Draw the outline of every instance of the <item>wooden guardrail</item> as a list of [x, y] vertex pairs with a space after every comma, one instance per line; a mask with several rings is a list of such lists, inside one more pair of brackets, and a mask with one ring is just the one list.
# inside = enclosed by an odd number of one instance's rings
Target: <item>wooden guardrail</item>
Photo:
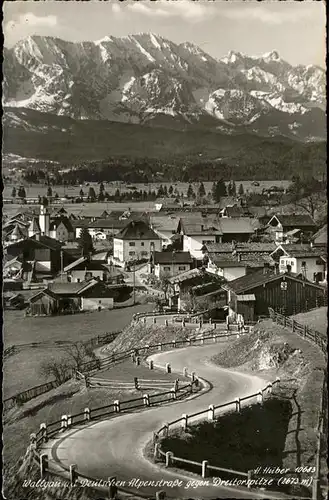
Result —
[[306, 325], [301, 324], [292, 318], [283, 315], [275, 311], [271, 308], [269, 308], [270, 319], [283, 327], [288, 328], [302, 337], [312, 342], [319, 347], [324, 354], [327, 355], [327, 342], [323, 334], [315, 330], [310, 328]]
[[[38, 431], [34, 433], [30, 434], [30, 444], [28, 450], [33, 461], [39, 468], [41, 480], [45, 478], [46, 474], [49, 474], [61, 477], [68, 477], [72, 486], [88, 480], [92, 483], [94, 489], [102, 491], [106, 490], [110, 498], [115, 498], [114, 492], [118, 490], [123, 493], [132, 494], [134, 491], [122, 487], [116, 488], [114, 476], [109, 478], [107, 487], [97, 486], [98, 481], [95, 478], [79, 473], [75, 464], [68, 467], [64, 465], [59, 466], [56, 462], [48, 458], [48, 454], [40, 453], [40, 447], [47, 442], [50, 438], [54, 438], [57, 434], [67, 430], [73, 426], [90, 424], [90, 421], [106, 418], [118, 416], [122, 413], [126, 413], [132, 411], [181, 399], [192, 394], [194, 387], [198, 387], [199, 383], [198, 378], [193, 374], [189, 374], [192, 380], [179, 388], [152, 395], [144, 394], [140, 397], [121, 401], [117, 400], [105, 406], [93, 408], [84, 408], [81, 412], [71, 415], [63, 415], [59, 420], [49, 423], [41, 423]], [[137, 497], [149, 499], [149, 494], [146, 495], [139, 491]]]
[[189, 422], [193, 421], [206, 419], [209, 421], [215, 421], [216, 417], [216, 411], [233, 405], [236, 412], [240, 412], [242, 403], [248, 402], [250, 405], [250, 400], [257, 398], [257, 403], [262, 404], [266, 396], [272, 393], [273, 386], [280, 383], [278, 376], [275, 381], [266, 385], [265, 387], [256, 393], [251, 394], [243, 398], [239, 398], [220, 405], [211, 405], [207, 408], [193, 414], [184, 414], [179, 418], [171, 422], [165, 424], [153, 435], [154, 453], [154, 459], [164, 461], [167, 468], [177, 463], [182, 463], [200, 467], [201, 476], [204, 478], [210, 475], [210, 471], [223, 472], [237, 476], [245, 477], [246, 479], [240, 481], [240, 485], [244, 485], [250, 488], [255, 482], [253, 479], [253, 471], [243, 472], [211, 465], [205, 460], [198, 462], [176, 456], [170, 451], [164, 452], [161, 448], [161, 442], [168, 437], [171, 428], [177, 428], [177, 424], [181, 424], [183, 429], [187, 430]]

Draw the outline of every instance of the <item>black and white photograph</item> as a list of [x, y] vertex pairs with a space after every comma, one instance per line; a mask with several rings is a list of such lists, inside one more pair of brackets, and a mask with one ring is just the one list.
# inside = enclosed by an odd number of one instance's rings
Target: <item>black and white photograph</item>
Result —
[[42, 0], [3, 1], [2, 161], [3, 405], [3, 496], [8, 500], [156, 500], [277, 499], [324, 500], [328, 497], [327, 280], [327, 209], [326, 4], [320, 0]]

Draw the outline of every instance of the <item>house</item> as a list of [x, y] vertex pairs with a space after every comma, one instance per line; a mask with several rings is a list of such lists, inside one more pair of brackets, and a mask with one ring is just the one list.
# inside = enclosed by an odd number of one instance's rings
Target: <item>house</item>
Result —
[[162, 240], [162, 244], [164, 248], [170, 245], [172, 245], [173, 241], [173, 235], [177, 234], [179, 222], [179, 216], [173, 214], [169, 215], [161, 215], [163, 216], [155, 215], [150, 215], [150, 224], [151, 228], [155, 231]]
[[223, 209], [220, 212], [221, 217], [238, 218], [244, 217], [248, 217], [251, 215], [247, 207], [244, 207], [240, 205], [236, 204], [232, 205], [228, 205]]
[[88, 281], [84, 281], [80, 283], [65, 283], [59, 282], [50, 284], [45, 288], [29, 299], [29, 314], [33, 316], [38, 315], [45, 315], [68, 314], [83, 311], [89, 311], [107, 309], [112, 309], [114, 305], [114, 299], [120, 292], [119, 288], [125, 285], [118, 285], [106, 286], [103, 282], [93, 279]]
[[325, 287], [318, 285], [307, 280], [300, 275], [289, 273], [284, 273], [274, 272], [266, 268], [250, 275], [247, 275], [230, 282], [222, 284], [222, 288], [228, 292], [228, 297], [229, 315], [234, 317], [239, 314], [243, 316], [245, 321], [253, 321], [258, 317], [262, 315], [268, 315], [268, 308], [270, 307], [286, 315], [293, 315], [325, 304], [327, 300], [327, 291]]
[[195, 258], [201, 260], [204, 254], [203, 249], [204, 245], [211, 243], [217, 243], [221, 241], [222, 233], [219, 227], [218, 216], [210, 214], [212, 215], [203, 216], [200, 212], [192, 215], [187, 215], [180, 218], [177, 231], [183, 235], [183, 252], [189, 252]]
[[162, 247], [161, 239], [151, 227], [144, 220], [130, 221], [119, 233], [117, 233], [113, 239], [113, 259], [119, 263], [126, 263], [130, 261], [138, 261], [144, 259], [149, 259], [152, 251], [160, 251]]
[[[105, 235], [106, 239], [111, 238], [114, 236], [127, 225], [126, 220], [112, 217], [111, 216], [105, 219], [98, 219], [93, 222], [89, 222], [87, 225], [90, 235], [95, 239], [104, 239], [101, 235]], [[78, 226], [76, 224], [76, 229]]]
[[225, 257], [215, 254], [208, 254], [208, 261], [206, 270], [215, 274], [223, 278], [227, 281], [231, 281], [236, 279], [247, 274], [247, 265], [231, 255]]
[[155, 210], [156, 212], [169, 210], [173, 210], [182, 208], [183, 204], [177, 199], [171, 198], [159, 198], [155, 200]]
[[193, 260], [189, 252], [155, 252], [151, 253], [149, 264], [149, 272], [153, 274], [158, 278], [174, 276], [184, 272], [190, 270], [193, 264]]
[[257, 228], [257, 221], [252, 219], [248, 217], [232, 218], [227, 218], [225, 217], [220, 219], [220, 229], [222, 234], [221, 241], [223, 243], [235, 241], [236, 242], [244, 242], [248, 241], [250, 237], [254, 234]]
[[265, 264], [274, 268], [276, 263], [270, 254], [277, 248], [275, 243], [235, 242], [230, 243], [208, 244], [204, 246], [204, 261], [207, 265], [207, 270], [225, 278], [229, 281], [263, 268]]
[[280, 272], [289, 272], [301, 274], [310, 281], [315, 282], [322, 282], [326, 281], [326, 262], [324, 258], [326, 255], [326, 249], [321, 247], [315, 247], [305, 244], [286, 245], [279, 245], [276, 250], [272, 253], [272, 257], [279, 261], [279, 268]]
[[169, 303], [170, 307], [179, 311], [187, 308], [187, 302], [193, 302], [193, 297], [196, 295], [201, 298], [201, 295], [219, 290], [220, 286], [223, 281], [220, 277], [208, 272], [203, 268], [195, 268], [175, 276], [169, 278], [170, 287], [169, 298]]
[[25, 300], [23, 295], [19, 293], [9, 292], [4, 292], [3, 295], [3, 299], [4, 309], [15, 310], [19, 310], [24, 308], [25, 306]]
[[267, 225], [268, 228], [273, 232], [275, 236], [275, 240], [278, 244], [285, 243], [286, 239], [286, 234], [291, 231], [297, 229], [301, 230], [305, 237], [310, 236], [314, 233], [316, 229], [316, 225], [313, 219], [308, 215], [296, 215], [298, 214], [284, 215], [278, 214], [272, 216]]
[[312, 241], [313, 246], [326, 246], [328, 241], [327, 228], [327, 224], [326, 224], [316, 232], [311, 238], [311, 243]]
[[70, 219], [64, 216], [60, 216], [55, 218], [56, 219], [51, 220], [49, 228], [49, 236], [62, 242], [71, 241], [75, 240], [75, 235], [73, 227]]
[[16, 258], [23, 263], [24, 271], [26, 263], [30, 265], [29, 271], [22, 276], [23, 279], [30, 281], [33, 279], [37, 280], [41, 280], [45, 278], [49, 278], [57, 274], [60, 270], [62, 265], [67, 265], [69, 262], [69, 257], [62, 249], [62, 243], [54, 239], [44, 235], [37, 234], [34, 236], [11, 244], [6, 247], [6, 253], [8, 262], [12, 259]]
[[82, 282], [92, 278], [109, 283], [122, 283], [123, 279], [122, 273], [116, 268], [98, 260], [93, 260], [92, 257], [81, 257], [64, 268], [64, 272], [68, 282]]

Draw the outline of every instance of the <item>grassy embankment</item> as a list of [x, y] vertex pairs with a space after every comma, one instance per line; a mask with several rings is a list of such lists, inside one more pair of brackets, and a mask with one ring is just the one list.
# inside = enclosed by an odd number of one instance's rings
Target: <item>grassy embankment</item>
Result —
[[[4, 462], [5, 484], [9, 484], [10, 480], [17, 468], [17, 464], [21, 462], [21, 458], [24, 454], [29, 443], [29, 435], [37, 430], [42, 422], [52, 422], [60, 419], [62, 415], [78, 413], [85, 407], [91, 408], [108, 404], [117, 399], [122, 400], [140, 397], [140, 391], [121, 391], [110, 389], [86, 389], [81, 382], [69, 381], [61, 386], [26, 403], [19, 408], [14, 409], [7, 413], [5, 417], [3, 438], [4, 442]], [[126, 327], [110, 346], [117, 351], [126, 349], [135, 346], [186, 338], [188, 334], [180, 327], [149, 326], [135, 325]], [[106, 372], [101, 376], [119, 380], [133, 380], [134, 376], [145, 377], [151, 373], [143, 366], [137, 367], [127, 361]], [[152, 378], [163, 378], [163, 374], [154, 369], [152, 373]], [[27, 496], [29, 492], [25, 491], [26, 498], [48, 500], [48, 498], [43, 498], [39, 489], [40, 497]], [[11, 484], [10, 489], [19, 488], [20, 479]], [[92, 496], [81, 496], [81, 500], [95, 498]], [[169, 379], [176, 379], [175, 374], [170, 374]], [[80, 496], [67, 497], [74, 500]], [[16, 497], [7, 497], [11, 500], [16, 500]], [[53, 500], [50, 495], [49, 500]]]
[[[123, 329], [129, 325], [133, 314], [144, 311], [152, 311], [154, 304], [144, 304], [122, 309], [53, 317], [25, 317], [24, 311], [5, 311], [3, 332], [5, 347], [35, 342], [73, 341], [84, 341], [104, 333]], [[4, 396], [5, 398], [48, 381], [40, 376], [39, 371], [40, 366], [45, 360], [62, 358], [65, 353], [61, 348], [52, 348], [32, 347], [20, 351], [9, 357], [4, 362], [3, 370], [4, 378]]]
[[[280, 465], [294, 471], [297, 466], [315, 466], [316, 433], [323, 378], [323, 371], [326, 366], [325, 358], [316, 346], [270, 321], [265, 321], [256, 326], [252, 334], [233, 341], [225, 350], [213, 358], [213, 362], [225, 367], [258, 374], [271, 381], [277, 376], [281, 377], [281, 383], [273, 398], [260, 407], [259, 405], [242, 410], [240, 414], [225, 415], [214, 425], [204, 423], [190, 428], [187, 433], [179, 431], [163, 442], [163, 448], [176, 452], [178, 456], [200, 462], [206, 459], [213, 465], [245, 471], [258, 466]], [[317, 326], [324, 328], [326, 320], [326, 312], [324, 308], [317, 311]], [[298, 320], [308, 322], [313, 315], [302, 318], [300, 314]], [[326, 450], [323, 450], [322, 459], [325, 471]], [[306, 489], [301, 488], [293, 493], [307, 493]], [[301, 476], [305, 479], [310, 477], [311, 473]]]

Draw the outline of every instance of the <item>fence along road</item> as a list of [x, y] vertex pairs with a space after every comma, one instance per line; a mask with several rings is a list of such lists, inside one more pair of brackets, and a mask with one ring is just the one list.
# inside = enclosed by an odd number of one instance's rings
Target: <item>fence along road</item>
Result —
[[[229, 497], [240, 498], [269, 498], [269, 492], [259, 493], [255, 491], [240, 491], [227, 487], [203, 486], [186, 489], [187, 482], [193, 478], [186, 473], [160, 468], [147, 460], [143, 455], [144, 446], [151, 440], [153, 432], [158, 430], [162, 425], [186, 414], [192, 414], [205, 409], [211, 404], [217, 405], [258, 392], [268, 383], [264, 379], [224, 369], [209, 363], [209, 358], [224, 348], [222, 343], [200, 347], [189, 347], [161, 353], [150, 356], [156, 365], [165, 367], [166, 363], [170, 363], [173, 371], [178, 370], [182, 373], [183, 368], [187, 367], [189, 372], [195, 371], [199, 377], [209, 381], [213, 386], [211, 391], [205, 392], [196, 398], [162, 407], [151, 408], [138, 413], [125, 414], [113, 419], [94, 423], [86, 427], [72, 429], [63, 433], [61, 439], [50, 441], [42, 447], [42, 453], [47, 453], [51, 460], [55, 460], [67, 468], [72, 464], [76, 464], [79, 473], [99, 479], [107, 480], [109, 476], [116, 476], [118, 481], [126, 481], [126, 488], [134, 477], [144, 481], [174, 480], [180, 478], [184, 483], [182, 487], [145, 487], [140, 490], [145, 494], [153, 495], [161, 489], [166, 490], [167, 498], [225, 498]], [[218, 464], [213, 465], [221, 466], [219, 452]], [[284, 497], [279, 493], [276, 497]]]

